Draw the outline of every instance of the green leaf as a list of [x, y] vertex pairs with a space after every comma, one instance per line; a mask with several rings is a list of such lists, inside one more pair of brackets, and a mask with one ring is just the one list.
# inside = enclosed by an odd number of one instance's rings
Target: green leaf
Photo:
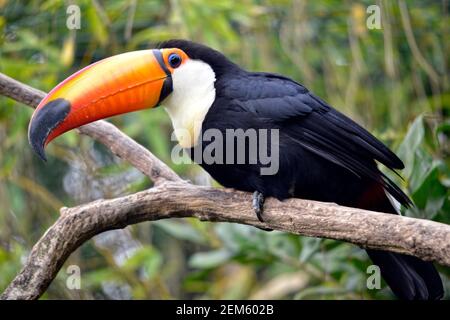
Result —
[[153, 278], [157, 273], [159, 271], [162, 264], [162, 257], [160, 253], [154, 248], [150, 246], [144, 246], [135, 252], [132, 257], [129, 258], [122, 267], [126, 270], [135, 271], [139, 270], [140, 268], [144, 268], [145, 271], [148, 278]]
[[448, 189], [442, 185], [439, 178], [440, 172], [440, 166], [445, 165], [439, 161], [434, 161], [430, 169], [426, 172], [421, 183], [412, 195], [412, 197], [416, 205], [421, 211], [421, 217], [431, 219], [435, 217], [443, 207], [444, 203], [448, 196]]
[[299, 259], [301, 263], [307, 262], [313, 255], [315, 253], [319, 250], [323, 239], [307, 237], [305, 237], [302, 241], [303, 245], [301, 253]]
[[108, 31], [106, 27], [104, 22], [101, 19], [94, 6], [90, 5], [92, 6], [88, 6], [87, 10], [87, 20], [88, 22], [86, 24], [91, 31], [95, 38], [101, 46], [105, 46], [107, 44], [108, 40]]
[[101, 268], [103, 269], [99, 269], [92, 271], [91, 271], [83, 275], [83, 281], [93, 286], [101, 286], [101, 284], [107, 281], [121, 281], [120, 277], [119, 276], [113, 269], [109, 268]]
[[223, 264], [232, 258], [232, 253], [225, 249], [216, 250], [207, 252], [197, 253], [191, 256], [189, 260], [189, 266], [193, 268], [201, 268], [199, 269], [212, 268], [217, 267]]
[[410, 127], [407, 133], [405, 138], [401, 144], [398, 150], [398, 156], [402, 159], [405, 164], [405, 168], [404, 173], [407, 177], [410, 177], [413, 171], [414, 160], [415, 158], [415, 153], [421, 144], [424, 138], [425, 134], [423, 119], [423, 115], [420, 115], [415, 119], [413, 123]]
[[190, 241], [199, 244], [204, 244], [205, 240], [203, 236], [195, 229], [189, 224], [183, 221], [172, 221], [167, 220], [163, 221], [157, 221], [153, 223], [153, 225], [163, 230], [174, 237], [178, 239]]

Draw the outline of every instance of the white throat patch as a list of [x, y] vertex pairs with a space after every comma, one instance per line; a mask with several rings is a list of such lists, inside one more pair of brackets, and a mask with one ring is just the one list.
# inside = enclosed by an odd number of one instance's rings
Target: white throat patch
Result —
[[207, 64], [199, 60], [188, 60], [178, 68], [172, 72], [173, 90], [171, 94], [161, 103], [165, 108], [171, 119], [175, 135], [181, 147], [186, 148], [193, 147], [197, 143], [203, 121], [209, 109], [212, 105], [215, 99], [215, 90], [214, 83], [216, 79], [215, 74], [211, 67]]

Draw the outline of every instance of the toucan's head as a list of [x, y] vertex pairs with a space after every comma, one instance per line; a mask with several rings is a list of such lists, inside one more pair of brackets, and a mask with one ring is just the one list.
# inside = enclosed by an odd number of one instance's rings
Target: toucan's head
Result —
[[178, 140], [183, 147], [190, 147], [194, 145], [203, 119], [216, 98], [215, 81], [225, 73], [239, 70], [239, 68], [219, 52], [202, 45], [184, 40], [170, 40], [163, 43], [156, 49], [130, 52], [110, 57], [92, 64], [75, 73], [56, 86], [40, 103], [33, 114], [30, 122], [28, 135], [30, 144], [39, 156], [45, 160], [44, 146], [63, 133], [91, 122], [116, 115], [153, 107], [163, 104], [170, 115]]

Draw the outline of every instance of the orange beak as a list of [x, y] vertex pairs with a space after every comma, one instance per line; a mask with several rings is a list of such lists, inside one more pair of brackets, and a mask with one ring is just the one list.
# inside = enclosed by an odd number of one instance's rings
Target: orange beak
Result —
[[116, 115], [157, 106], [163, 100], [172, 92], [172, 80], [170, 70], [166, 65], [166, 58], [162, 51], [157, 49], [130, 52], [107, 58], [88, 66], [69, 77], [53, 89], [40, 103], [33, 114], [29, 126], [28, 136], [31, 146], [42, 159], [46, 160], [44, 148], [47, 144], [60, 135], [70, 130], [94, 121]]

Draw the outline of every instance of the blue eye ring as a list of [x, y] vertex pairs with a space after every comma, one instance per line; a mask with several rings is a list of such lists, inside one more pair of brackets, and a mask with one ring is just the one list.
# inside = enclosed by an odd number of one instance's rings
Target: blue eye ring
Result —
[[172, 68], [176, 68], [179, 67], [182, 61], [182, 59], [180, 55], [176, 53], [173, 53], [169, 55], [168, 60], [169, 64]]

